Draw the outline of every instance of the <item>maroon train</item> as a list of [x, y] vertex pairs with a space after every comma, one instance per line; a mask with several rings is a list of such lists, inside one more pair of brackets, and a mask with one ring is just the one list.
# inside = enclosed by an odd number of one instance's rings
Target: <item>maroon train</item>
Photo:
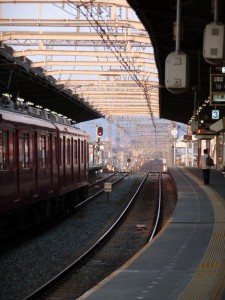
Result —
[[86, 192], [88, 184], [88, 134], [73, 126], [65, 119], [36, 108], [27, 107], [26, 111], [15, 110], [12, 101], [7, 105], [2, 105], [0, 98], [0, 227], [0, 232], [3, 233], [9, 228], [14, 225], [23, 227], [29, 220], [33, 223], [38, 223], [43, 219], [48, 219], [48, 218], [68, 210], [75, 205]]

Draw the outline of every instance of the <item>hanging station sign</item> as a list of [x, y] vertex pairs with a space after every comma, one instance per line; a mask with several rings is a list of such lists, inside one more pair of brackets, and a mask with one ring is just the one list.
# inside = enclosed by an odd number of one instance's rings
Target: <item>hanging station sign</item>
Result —
[[225, 106], [225, 74], [221, 74], [211, 74], [210, 79], [210, 105], [217, 106]]

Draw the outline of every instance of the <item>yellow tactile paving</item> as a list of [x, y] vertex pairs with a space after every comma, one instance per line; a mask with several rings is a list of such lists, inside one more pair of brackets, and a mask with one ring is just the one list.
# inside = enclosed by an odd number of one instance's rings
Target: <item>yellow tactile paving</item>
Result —
[[213, 233], [210, 242], [202, 260], [197, 270], [192, 279], [183, 292], [180, 296], [179, 300], [201, 299], [208, 300], [212, 300], [220, 299], [225, 285], [225, 259], [224, 261], [225, 253], [225, 199], [223, 198], [209, 186], [204, 186], [200, 180], [192, 174], [185, 169], [182, 170], [188, 174], [188, 176], [191, 178], [204, 189], [205, 192], [211, 201], [214, 211], [215, 223]]

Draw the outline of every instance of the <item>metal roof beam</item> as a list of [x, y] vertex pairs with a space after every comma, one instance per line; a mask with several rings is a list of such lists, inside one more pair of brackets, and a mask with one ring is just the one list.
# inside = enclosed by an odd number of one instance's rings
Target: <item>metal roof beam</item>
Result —
[[[39, 55], [44, 55], [65, 56], [72, 56], [79, 57], [77, 56], [89, 57], [93, 57], [93, 53], [97, 58], [100, 57], [111, 58], [111, 57], [115, 58], [115, 56], [112, 51], [108, 51], [108, 49], [105, 50], [107, 51], [101, 51], [95, 50], [94, 52], [88, 51], [66, 50], [64, 49], [60, 50], [42, 49], [36, 50], [26, 49], [28, 50], [16, 51], [13, 54], [14, 57], [30, 56]], [[141, 58], [145, 59], [154, 60], [154, 54], [140, 51], [127, 51], [125, 52], [121, 52], [122, 57], [124, 55], [128, 58], [132, 59]]]
[[[40, 41], [38, 40], [63, 41], [67, 40], [72, 41], [79, 41], [77, 42], [84, 41], [101, 41], [102, 43], [102, 37], [96, 34], [96, 32], [91, 33], [81, 32], [50, 32], [48, 33], [38, 32], [32, 31], [34, 32], [21, 32], [17, 31], [19, 32], [1, 33], [0, 36], [0, 41], [19, 40], [25, 40], [23, 41], [30, 40]], [[130, 34], [130, 35], [118, 33], [115, 35], [110, 35], [110, 44], [111, 42], [115, 42], [122, 43], [124, 46], [128, 41], [132, 42], [135, 42], [147, 44], [149, 43], [149, 36], [135, 35]], [[107, 42], [107, 35], [106, 37], [105, 36]], [[72, 46], [76, 46], [78, 45], [74, 45]]]
[[[32, 19], [27, 19], [25, 14], [21, 19], [19, 13], [15, 19], [5, 19], [1, 18], [0, 23], [3, 29], [0, 38], [3, 48], [8, 48], [3, 45], [14, 47], [12, 54], [16, 62], [20, 62], [35, 72], [40, 70], [47, 80], [55, 82], [59, 90], [66, 91], [72, 95], [77, 95], [77, 101], [92, 108], [95, 107], [97, 111], [110, 116], [150, 116], [152, 112], [155, 116], [159, 116], [158, 90], [159, 86], [158, 75], [154, 58], [153, 50], [149, 36], [140, 22], [131, 19], [131, 11], [126, 0], [95, 1], [83, 0], [68, 2], [64, 0], [57, 0], [53, 3], [63, 3], [65, 10], [62, 14], [64, 18], [68, 15], [69, 19], [42, 19], [42, 6], [35, 14], [31, 15]], [[8, 3], [18, 7], [18, 4], [48, 3], [52, 5], [53, 1], [47, 0], [40, 1], [30, 0], [4, 0], [0, 3]], [[66, 10], [67, 4], [74, 5], [74, 20]], [[96, 14], [97, 21], [93, 20], [92, 25], [89, 21], [92, 17], [92, 13]], [[99, 35], [95, 28], [106, 30]], [[91, 14], [88, 8], [93, 7]], [[104, 13], [104, 21], [101, 14]], [[84, 14], [86, 6], [86, 16]]]
[[[45, 72], [45, 75], [52, 75], [56, 74], [60, 75], [65, 74], [75, 74], [80, 75], [78, 74], [86, 75], [90, 76], [90, 75], [109, 76], [127, 76], [130, 74], [126, 71], [120, 70], [119, 69], [117, 73], [116, 70], [110, 70], [106, 71], [100, 70], [50, 70]], [[158, 78], [158, 74], [157, 72], [153, 73], [153, 72], [140, 71], [140, 73], [138, 69], [135, 73], [135, 69], [130, 75], [135, 75], [139, 77], [139, 76], [143, 77], [141, 78], [148, 77], [148, 81], [151, 78]]]
[[[121, 66], [121, 63], [118, 61], [58, 61], [51, 60], [47, 61], [43, 61], [35, 62], [31, 63], [31, 67], [36, 68], [36, 67], [53, 66], [84, 66], [88, 67], [91, 66], [95, 66], [99, 67], [99, 65], [104, 66], [109, 66], [107, 67], [116, 66]], [[125, 57], [124, 61], [129, 67], [129, 64], [131, 68], [136, 67], [141, 67], [152, 68], [156, 69], [156, 67], [155, 63], [150, 63], [138, 61], [131, 64], [131, 62], [127, 61], [126, 63], [126, 59]]]
[[[137, 85], [136, 82], [132, 80], [116, 80], [118, 79], [110, 80], [111, 81], [104, 79], [92, 80], [94, 79], [88, 80], [83, 79], [85, 80], [77, 79], [79, 80], [58, 80], [56, 84], [62, 84], [75, 85], [80, 86], [80, 85], [84, 86], [85, 85], [90, 86], [94, 86], [96, 85], [102, 87], [117, 87], [115, 88], [122, 87], [130, 88], [138, 86]], [[150, 88], [154, 88], [155, 89], [160, 87], [157, 81], [149, 81], [145, 82], [146, 86]]]
[[[93, 102], [91, 101], [89, 101], [89, 103], [93, 103], [93, 105], [101, 105], [112, 106], [117, 104], [118, 106], [121, 105], [121, 101], [107, 101], [103, 100], [97, 101], [94, 100]], [[130, 101], [126, 101], [127, 103], [125, 104], [135, 105], [139, 106], [140, 105], [145, 105], [146, 107], [146, 100], [145, 102], [143, 101], [135, 101], [137, 102]], [[154, 107], [158, 109], [158, 105], [155, 103], [156, 104], [151, 104], [152, 109]]]
[[[25, 27], [23, 26], [36, 27], [90, 27], [90, 22], [87, 20], [82, 20], [76, 19], [78, 20], [68, 19], [0, 19], [0, 26], [20, 26]], [[133, 28], [139, 30], [144, 30], [144, 26], [139, 21], [127, 20], [108, 20], [104, 21], [102, 20], [98, 20], [98, 24], [102, 27], [112, 27], [129, 28]]]
[[[83, 90], [83, 89], [79, 92], [81, 93], [85, 93], [85, 95], [91, 95], [108, 96], [109, 94], [112, 95], [130, 95], [131, 93], [131, 91], [129, 90], [125, 91], [121, 90], [122, 91], [110, 90], [106, 91], [101, 89], [94, 91], [96, 90]], [[141, 89], [138, 91], [132, 91], [132, 95], [134, 95], [143, 96], [144, 94], [142, 90]], [[151, 95], [157, 95], [159, 94], [155, 92], [151, 92], [150, 96]]]
[[[1, 0], [1, 3], [9, 3], [16, 4], [23, 3], [27, 4], [30, 3], [32, 4], [37, 3], [37, 4], [41, 3], [45, 4], [48, 3], [52, 4], [53, 3], [52, 0], [11, 0]], [[130, 8], [130, 6], [127, 2], [126, 0], [104, 0], [104, 5], [107, 6], [118, 6]], [[84, 5], [87, 6], [102, 5], [102, 1], [96, 0], [94, 2], [89, 0], [73, 0], [72, 3], [77, 5], [84, 6]], [[54, 0], [54, 3], [60, 3], [64, 4], [66, 3], [65, 0]]]

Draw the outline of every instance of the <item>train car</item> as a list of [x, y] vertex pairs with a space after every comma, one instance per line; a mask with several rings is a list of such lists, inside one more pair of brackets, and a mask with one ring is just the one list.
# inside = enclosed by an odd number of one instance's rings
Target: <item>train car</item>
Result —
[[31, 222], [35, 225], [44, 220], [71, 209], [86, 192], [88, 184], [88, 134], [73, 126], [71, 126], [67, 120], [38, 109], [30, 107], [20, 110], [14, 109], [14, 104], [2, 105], [0, 100], [0, 226], [0, 232], [3, 234], [8, 231], [14, 226], [19, 227], [23, 227]]

